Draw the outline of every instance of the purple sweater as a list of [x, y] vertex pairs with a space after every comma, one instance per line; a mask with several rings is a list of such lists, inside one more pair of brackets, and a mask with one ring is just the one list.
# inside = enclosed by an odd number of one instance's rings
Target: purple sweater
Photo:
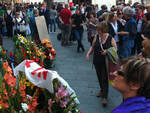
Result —
[[116, 108], [110, 113], [150, 113], [150, 99], [146, 99], [145, 97], [131, 97], [133, 98], [129, 98], [127, 99]]

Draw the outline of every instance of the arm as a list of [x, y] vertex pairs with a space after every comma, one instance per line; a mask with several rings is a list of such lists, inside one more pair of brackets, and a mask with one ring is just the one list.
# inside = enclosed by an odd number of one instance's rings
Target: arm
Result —
[[121, 35], [129, 35], [129, 32], [127, 32], [121, 31], [123, 32], [119, 32], [116, 34]]
[[96, 27], [96, 24], [95, 24], [91, 22], [88, 23], [94, 27]]
[[96, 37], [95, 35], [92, 45], [87, 53], [86, 58], [86, 59], [88, 62], [90, 58], [90, 54], [93, 53], [94, 46], [96, 41]]
[[59, 15], [59, 19], [61, 23], [64, 23], [61, 18]]
[[111, 41], [112, 46], [116, 48], [117, 50], [117, 46], [115, 41], [113, 37]]
[[146, 39], [150, 39], [147, 37], [145, 37], [142, 33], [141, 36], [144, 40]]
[[128, 31], [130, 32], [123, 32], [125, 31], [121, 32], [119, 32], [116, 34], [122, 35], [126, 35], [135, 36], [137, 34], [137, 30], [136, 23], [130, 23], [128, 27]]

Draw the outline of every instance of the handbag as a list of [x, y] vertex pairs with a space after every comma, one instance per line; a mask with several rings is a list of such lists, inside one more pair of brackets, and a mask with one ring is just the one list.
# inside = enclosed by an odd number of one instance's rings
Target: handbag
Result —
[[20, 25], [20, 30], [19, 28], [20, 32], [26, 32], [26, 30], [27, 30], [25, 25]]

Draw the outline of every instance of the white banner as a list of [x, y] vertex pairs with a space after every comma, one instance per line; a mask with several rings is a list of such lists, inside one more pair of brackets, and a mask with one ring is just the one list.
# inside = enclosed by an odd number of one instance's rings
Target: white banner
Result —
[[[75, 92], [63, 78], [59, 76], [57, 72], [55, 71], [48, 70], [39, 66], [37, 63], [31, 60], [25, 60], [21, 63], [16, 67], [15, 66], [14, 73], [14, 74], [17, 78], [19, 71], [24, 72], [25, 72], [25, 75], [28, 80], [35, 85], [41, 88], [46, 88], [49, 92], [54, 93], [53, 85], [53, 81], [56, 77], [62, 84], [62, 85], [67, 86], [67, 91], [68, 89], [69, 94], [74, 93], [73, 97], [76, 96]], [[75, 99], [76, 103], [80, 104], [79, 103], [79, 102], [77, 98], [76, 97], [76, 101]]]

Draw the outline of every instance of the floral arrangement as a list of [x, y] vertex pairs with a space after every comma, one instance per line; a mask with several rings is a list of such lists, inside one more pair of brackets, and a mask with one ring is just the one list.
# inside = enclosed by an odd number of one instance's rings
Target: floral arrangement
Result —
[[2, 76], [0, 76], [0, 112], [3, 113], [48, 113], [81, 113], [81, 112], [78, 108], [78, 104], [74, 102], [76, 97], [72, 97], [73, 94], [69, 94], [66, 87], [61, 84], [58, 79], [54, 79], [53, 81], [54, 93], [50, 93], [48, 90], [40, 88], [34, 85], [29, 81], [26, 79], [25, 74], [20, 72], [19, 74], [20, 74], [19, 78], [16, 79], [13, 75], [12, 69], [10, 67], [7, 62], [6, 60], [3, 64], [2, 71]]
[[15, 77], [13, 71], [11, 70], [15, 68], [13, 67], [14, 62], [16, 66], [26, 59], [32, 60], [37, 63], [41, 65], [41, 67], [45, 67], [48, 68], [52, 65], [54, 60], [55, 60], [56, 53], [51, 44], [49, 40], [45, 39], [41, 41], [41, 43], [37, 45], [36, 43], [30, 40], [28, 40], [24, 37], [19, 35], [15, 37], [14, 36], [15, 48], [15, 55], [11, 51], [9, 54], [9, 58], [7, 58], [6, 52], [0, 45], [0, 62], [1, 66], [0, 71], [0, 113], [82, 113], [79, 109], [75, 99], [74, 93], [69, 93], [66, 86], [63, 86], [59, 80], [57, 78], [52, 81], [54, 91], [55, 92], [51, 93], [46, 89], [41, 88], [36, 86], [27, 79], [25, 73], [21, 72], [19, 72], [19, 76]]
[[[39, 103], [37, 107], [37, 110], [41, 112], [39, 113], [81, 113], [81, 112], [78, 108], [78, 104], [74, 101], [76, 97], [72, 97], [73, 94], [69, 94], [69, 93], [66, 88], [66, 87], [61, 84], [58, 80], [59, 79], [54, 79], [53, 83], [54, 85], [54, 90], [55, 90], [53, 94], [51, 94], [48, 90], [40, 88], [39, 89], [39, 97], [37, 98], [37, 102]], [[26, 86], [27, 84], [27, 90], [28, 88], [27, 93], [31, 95], [33, 95], [32, 94], [37, 87], [32, 84], [31, 82], [26, 79], [24, 79], [25, 81]]]
[[55, 59], [56, 53], [52, 46], [52, 45], [48, 39], [43, 39], [41, 42], [44, 53], [46, 56], [46, 58], [44, 60], [44, 67], [46, 68], [50, 68], [52, 65], [52, 63]]
[[[31, 113], [35, 111], [37, 109], [35, 109], [38, 104], [37, 102], [37, 98], [38, 88], [33, 95], [33, 97], [27, 97], [26, 92], [26, 87], [22, 80], [20, 80], [17, 84], [16, 79], [13, 75], [12, 68], [11, 70], [10, 66], [9, 66], [7, 61], [6, 60], [3, 64], [2, 69], [2, 75], [0, 75], [0, 112], [3, 113], [20, 113], [18, 112], [24, 113], [26, 112]], [[27, 108], [29, 109], [26, 109]]]
[[2, 61], [2, 59], [6, 59], [7, 57], [6, 56], [6, 52], [2, 47], [1, 45], [0, 47], [0, 61]]
[[[24, 37], [20, 35], [19, 35], [15, 37], [14, 36], [14, 41], [16, 46], [15, 53], [15, 60], [18, 64], [22, 62], [24, 59], [28, 59], [33, 60], [39, 64], [43, 67], [47, 68], [51, 67], [52, 64], [55, 59], [56, 52], [55, 51], [52, 47], [52, 46], [48, 40], [47, 41], [45, 40], [41, 42], [43, 43], [39, 44], [36, 44], [34, 41], [28, 40]], [[23, 54], [20, 54], [21, 53]]]

